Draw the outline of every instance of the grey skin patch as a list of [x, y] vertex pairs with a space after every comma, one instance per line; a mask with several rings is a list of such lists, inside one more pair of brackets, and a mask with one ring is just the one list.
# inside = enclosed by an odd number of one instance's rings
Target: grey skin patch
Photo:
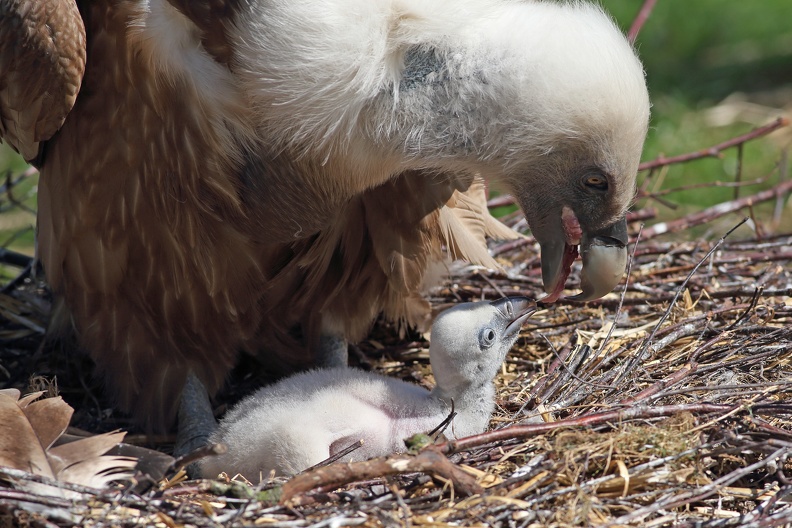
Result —
[[414, 46], [407, 50], [404, 57], [405, 64], [400, 83], [400, 91], [408, 91], [413, 89], [420, 85], [422, 86], [441, 83], [447, 79], [448, 71], [444, 58], [440, 57], [436, 48], [424, 46]]
[[[494, 103], [491, 99], [496, 97], [489, 89], [487, 70], [497, 71], [497, 65], [490, 60], [485, 65], [484, 59], [471, 50], [425, 45], [411, 47], [405, 52], [404, 65], [397, 90], [383, 90], [377, 102], [390, 123], [384, 127], [385, 133], [403, 137], [402, 151], [409, 156], [419, 157], [428, 155], [485, 157], [483, 141], [476, 143], [474, 137], [498, 137], [484, 130], [492, 125], [490, 113]], [[433, 143], [425, 143], [428, 138], [434, 139]]]
[[469, 71], [465, 71], [465, 66], [469, 67], [470, 63], [466, 62], [462, 53], [449, 55], [447, 51], [429, 46], [413, 46], [406, 51], [404, 59], [404, 67], [399, 87], [400, 91], [408, 91], [419, 86], [428, 86], [442, 84], [451, 79], [457, 82], [465, 81], [485, 85], [489, 84], [482, 69], [474, 67]]

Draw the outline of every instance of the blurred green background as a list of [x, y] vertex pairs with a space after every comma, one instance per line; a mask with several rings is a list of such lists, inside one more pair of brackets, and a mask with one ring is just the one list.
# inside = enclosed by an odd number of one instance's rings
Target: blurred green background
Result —
[[[643, 156], [645, 161], [662, 154], [669, 156], [697, 150], [714, 145], [767, 123], [780, 116], [792, 117], [792, 0], [657, 0], [654, 10], [638, 37], [637, 46], [646, 70], [653, 106], [653, 117]], [[669, 188], [698, 182], [733, 181], [737, 170], [737, 149], [731, 149], [720, 159], [709, 159], [673, 166], [654, 183]], [[787, 128], [771, 136], [745, 144], [743, 155], [743, 181], [758, 179], [771, 173], [792, 141], [792, 130]], [[663, 219], [678, 217], [689, 212], [734, 198], [734, 189], [721, 187], [675, 193], [666, 197], [680, 206], [676, 211], [654, 203]], [[612, 13], [626, 32], [640, 8], [643, 0], [602, 0], [603, 6]], [[740, 189], [740, 196], [748, 196], [779, 181], [776, 173], [764, 184]], [[792, 228], [792, 211], [787, 207], [780, 230]], [[767, 204], [761, 208], [765, 213], [773, 204]]]
[[[646, 144], [644, 160], [651, 159], [662, 153], [669, 156], [705, 148], [746, 132], [779, 116], [792, 114], [792, 0], [658, 0], [655, 9], [640, 34], [637, 45], [645, 65], [653, 103], [652, 125]], [[697, 182], [733, 181], [737, 170], [737, 150], [732, 148], [719, 159], [709, 159], [675, 166], [654, 175], [647, 189], [670, 188]], [[771, 136], [746, 144], [743, 155], [743, 180], [752, 180], [772, 173], [792, 139], [789, 128]], [[9, 202], [4, 191], [0, 196], [0, 245], [32, 254], [34, 214]], [[691, 211], [733, 198], [735, 190], [728, 188], [709, 188], [675, 193], [665, 197], [679, 206], [674, 210], [653, 201], [648, 204], [658, 207], [661, 220], [678, 217]], [[604, 7], [611, 12], [626, 31], [642, 4], [642, 0], [602, 0]], [[14, 187], [14, 198], [30, 208], [35, 207], [35, 178], [28, 178], [23, 184]], [[19, 172], [26, 166], [7, 146], [0, 148], [0, 168], [4, 177], [8, 169]], [[748, 195], [779, 181], [775, 174], [762, 184], [741, 189], [741, 195]], [[787, 205], [782, 224], [774, 229], [792, 228], [792, 213]], [[757, 210], [767, 212], [771, 203]], [[647, 175], [639, 175], [639, 186]]]

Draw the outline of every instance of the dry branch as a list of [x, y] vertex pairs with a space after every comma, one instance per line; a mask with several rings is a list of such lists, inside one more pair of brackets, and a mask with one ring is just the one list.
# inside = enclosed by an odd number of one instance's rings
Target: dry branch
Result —
[[704, 223], [762, 202], [772, 200], [792, 192], [792, 179], [777, 184], [771, 188], [757, 193], [753, 195], [721, 203], [706, 209], [672, 221], [656, 224], [644, 230], [643, 239], [650, 239], [663, 234], [678, 232]]
[[305, 499], [301, 497], [308, 492], [322, 488], [335, 488], [353, 482], [380, 478], [400, 474], [422, 472], [450, 482], [457, 493], [466, 496], [483, 493], [483, 489], [476, 483], [475, 479], [454, 465], [437, 449], [430, 447], [415, 455], [400, 455], [360, 462], [336, 463], [305, 472], [293, 478], [283, 485], [281, 504], [300, 505]]
[[771, 133], [778, 129], [789, 125], [789, 120], [780, 116], [773, 122], [746, 133], [705, 149], [671, 157], [660, 156], [654, 160], [641, 163], [639, 166], [639, 171], [655, 169], [661, 167], [700, 159], [710, 157], [717, 157], [725, 150], [742, 145], [750, 141]]
[[792, 414], [792, 405], [759, 405], [747, 407], [701, 403], [700, 404], [658, 406], [654, 407], [642, 406], [589, 414], [573, 418], [548, 423], [510, 426], [506, 428], [439, 444], [436, 449], [448, 454], [466, 450], [500, 441], [522, 439], [548, 433], [567, 428], [577, 428], [604, 425], [618, 424], [632, 420], [642, 420], [673, 416], [682, 413], [704, 414], [719, 413], [728, 413], [736, 411], [746, 411], [757, 414], [767, 413], [772, 415], [785, 414]]
[[657, 0], [645, 0], [629, 29], [627, 35], [628, 39], [632, 44], [636, 41], [639, 33], [649, 17], [655, 5]]

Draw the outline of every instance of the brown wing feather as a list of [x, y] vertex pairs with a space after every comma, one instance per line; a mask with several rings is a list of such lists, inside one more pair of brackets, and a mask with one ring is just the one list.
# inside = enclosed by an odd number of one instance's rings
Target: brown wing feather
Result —
[[235, 361], [237, 351], [255, 338], [261, 319], [259, 302], [266, 283], [264, 271], [269, 262], [245, 230], [245, 215], [233, 176], [237, 171], [233, 154], [213, 127], [211, 111], [224, 112], [201, 104], [193, 86], [175, 79], [170, 83], [157, 83], [126, 38], [129, 21], [136, 16], [134, 3], [110, 5], [100, 0], [93, 1], [88, 32], [93, 66], [86, 71], [83, 92], [58, 135], [50, 141], [39, 185], [39, 243], [41, 260], [53, 289], [66, 300], [69, 321], [75, 328], [81, 345], [91, 354], [123, 409], [134, 411], [139, 421], [163, 429], [173, 418], [187, 369], [194, 369], [212, 391], [217, 390]]
[[464, 260], [494, 269], [500, 268], [498, 264], [489, 254], [486, 242], [486, 236], [496, 239], [514, 239], [523, 236], [506, 226], [490, 215], [486, 204], [485, 187], [483, 180], [477, 178], [465, 192], [457, 191], [447, 203], [440, 209], [439, 226], [450, 255], [454, 259]]
[[[50, 140], [39, 186], [39, 242], [41, 259], [54, 290], [63, 297], [81, 346], [88, 350], [123, 408], [134, 412], [139, 421], [164, 429], [173, 419], [187, 371], [192, 369], [212, 392], [219, 388], [241, 349], [280, 358], [283, 368], [304, 367], [321, 331], [336, 331], [354, 339], [362, 338], [380, 311], [390, 318], [424, 326], [430, 311], [422, 295], [430, 265], [452, 255], [489, 263], [484, 234], [506, 234], [487, 214], [481, 184], [470, 175], [407, 173], [346, 199], [339, 208], [317, 188], [295, 196], [294, 189], [302, 190], [312, 182], [288, 171], [299, 170], [299, 164], [255, 167], [258, 171], [279, 170], [293, 192], [279, 203], [281, 189], [268, 188], [267, 174], [246, 175], [246, 158], [235, 138], [229, 139], [227, 120], [244, 125], [244, 101], [235, 101], [233, 84], [223, 91], [229, 107], [206, 104], [196, 86], [174, 72], [167, 82], [159, 82], [144, 39], [137, 39], [129, 23], [140, 15], [138, 3], [93, 0], [86, 18], [91, 60], [81, 94], [59, 133]], [[316, 217], [314, 233], [295, 240], [290, 222], [299, 213]], [[272, 229], [262, 230], [261, 216], [272, 218]]]
[[74, 0], [11, 0], [0, 3], [0, 126], [0, 139], [6, 141], [28, 161], [38, 157], [40, 142], [47, 140], [60, 128], [66, 116], [73, 106], [82, 81], [86, 58], [86, 43], [84, 26]]
[[231, 19], [231, 15], [239, 8], [240, 0], [167, 0], [175, 7], [192, 21], [201, 32], [201, 41], [204, 48], [219, 62], [227, 65], [233, 57], [233, 50], [229, 41], [227, 33], [226, 21]]
[[[272, 308], [263, 327], [281, 336], [269, 335], [268, 341], [285, 343], [284, 332], [290, 328], [284, 321], [300, 326], [301, 333], [309, 337], [307, 344], [315, 342], [321, 321], [332, 330], [354, 339], [363, 337], [380, 311], [392, 320], [425, 327], [429, 317], [429, 306], [422, 294], [426, 290], [427, 270], [447, 257], [462, 258], [493, 267], [498, 266], [488, 253], [485, 236], [493, 234], [503, 238], [512, 238], [520, 236], [490, 217], [486, 207], [482, 182], [470, 176], [432, 175], [417, 171], [406, 173], [366, 192], [348, 202], [319, 234], [309, 239], [292, 244], [280, 273], [270, 281], [264, 304]], [[300, 345], [292, 342], [290, 352]]]

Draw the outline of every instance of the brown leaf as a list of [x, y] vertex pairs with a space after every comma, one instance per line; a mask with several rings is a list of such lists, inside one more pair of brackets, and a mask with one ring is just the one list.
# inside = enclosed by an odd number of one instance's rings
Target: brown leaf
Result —
[[[74, 410], [58, 396], [34, 402], [42, 393], [34, 393], [21, 398], [18, 390], [0, 390], [0, 465], [9, 467], [64, 482], [100, 488], [113, 481], [129, 479], [136, 460], [130, 457], [104, 456], [106, 452], [118, 444], [126, 436], [124, 432], [109, 433], [88, 437], [51, 447], [62, 435], [66, 429]], [[16, 480], [15, 485], [20, 488], [44, 494], [69, 495], [57, 487]]]
[[6, 394], [0, 394], [0, 465], [25, 471], [54, 479], [54, 474], [37, 435], [27, 417], [15, 398]]
[[41, 396], [45, 391], [37, 391], [28, 394], [23, 397], [19, 399], [18, 404], [21, 408], [25, 409], [29, 404]]
[[18, 400], [21, 394], [19, 390], [11, 388], [12, 389], [0, 389], [0, 395], [6, 395], [14, 399], [14, 400]]
[[65, 431], [71, 419], [74, 410], [59, 396], [36, 401], [31, 403], [24, 408], [24, 412], [30, 422], [33, 429], [36, 433], [42, 446], [45, 450], [49, 449], [52, 445]]

